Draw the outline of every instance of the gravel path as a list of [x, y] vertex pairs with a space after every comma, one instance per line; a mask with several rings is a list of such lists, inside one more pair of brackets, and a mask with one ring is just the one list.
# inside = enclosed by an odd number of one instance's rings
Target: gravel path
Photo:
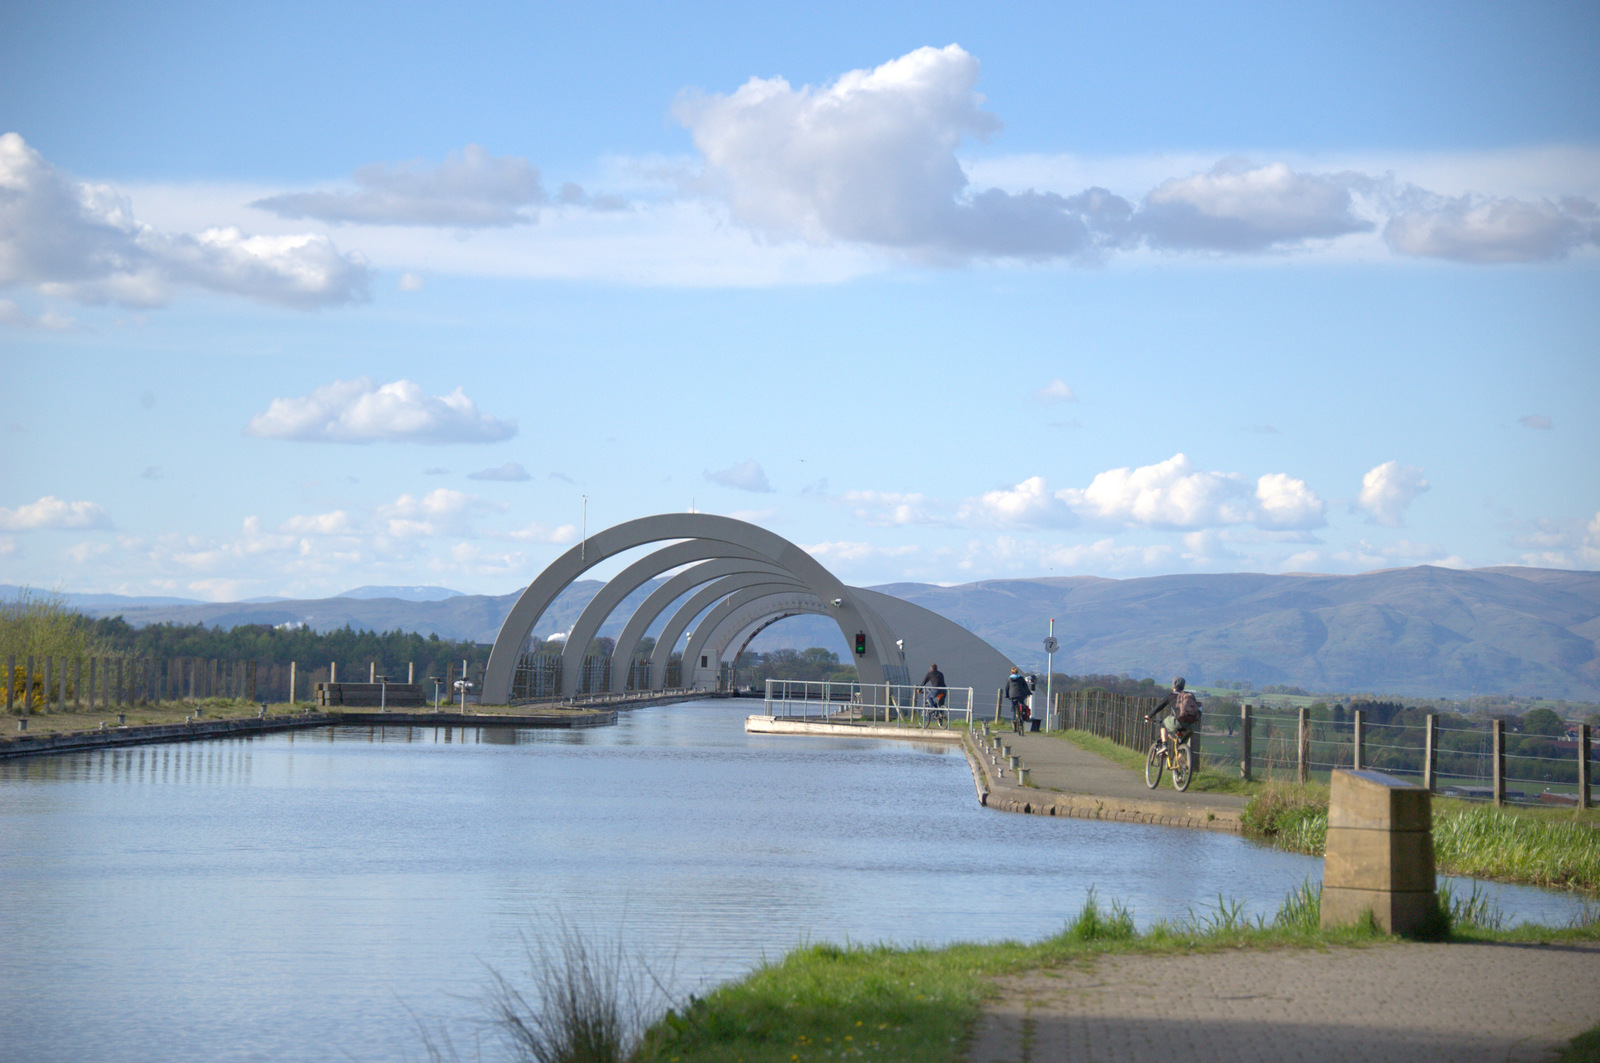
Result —
[[1540, 1062], [1600, 1020], [1600, 944], [1399, 944], [1325, 950], [1241, 950], [1210, 954], [1104, 956], [1076, 965], [1001, 979], [1001, 996], [984, 1012], [968, 1063], [1241, 1061], [1267, 1063], [1477, 1063]]

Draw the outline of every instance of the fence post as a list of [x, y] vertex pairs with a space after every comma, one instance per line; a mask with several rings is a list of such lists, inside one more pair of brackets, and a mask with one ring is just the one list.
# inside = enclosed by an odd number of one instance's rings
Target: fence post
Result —
[[1504, 719], [1494, 719], [1492, 723], [1492, 745], [1493, 801], [1496, 806], [1503, 806], [1505, 799], [1505, 750], [1504, 746], [1505, 724]]
[[1577, 794], [1577, 808], [1582, 809], [1590, 808], [1591, 748], [1591, 732], [1589, 724], [1579, 724], [1578, 752], [1579, 764]]
[[1247, 703], [1241, 706], [1240, 713], [1240, 779], [1250, 781], [1252, 777], [1252, 717], [1251, 706]]
[[376, 665], [375, 661], [369, 662], [369, 683], [376, 683]]
[[1309, 711], [1306, 706], [1301, 706], [1298, 710], [1297, 765], [1297, 781], [1303, 784], [1309, 782], [1309, 748], [1310, 744]]
[[415, 685], [415, 666], [414, 662], [408, 662], [407, 685]]
[[330, 662], [330, 675], [329, 684], [338, 683], [337, 674], [337, 661]]
[[1425, 745], [1425, 752], [1423, 770], [1424, 777], [1423, 782], [1424, 787], [1430, 791], [1434, 790], [1436, 781], [1438, 718], [1437, 714], [1428, 714], [1426, 718]]
[[1356, 709], [1353, 713], [1353, 770], [1362, 770], [1364, 766], [1364, 710]]

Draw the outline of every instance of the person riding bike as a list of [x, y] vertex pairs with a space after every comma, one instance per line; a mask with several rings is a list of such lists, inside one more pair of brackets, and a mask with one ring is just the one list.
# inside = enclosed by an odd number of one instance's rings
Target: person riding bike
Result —
[[928, 707], [941, 710], [945, 704], [947, 695], [945, 675], [939, 669], [938, 665], [934, 662], [922, 680], [920, 686], [928, 689], [925, 694]]
[[1173, 682], [1172, 695], [1162, 700], [1145, 718], [1152, 723], [1160, 720], [1160, 740], [1164, 747], [1170, 733], [1181, 743], [1186, 740], [1197, 726], [1201, 716], [1201, 706], [1194, 694], [1185, 689], [1186, 683], [1184, 677], [1177, 677]]
[[1032, 689], [1028, 679], [1021, 674], [1018, 667], [1012, 666], [1003, 695], [1011, 702], [1012, 708], [1014, 729], [1019, 733], [1023, 730], [1031, 714], [1028, 705], [1028, 700], [1032, 693]]

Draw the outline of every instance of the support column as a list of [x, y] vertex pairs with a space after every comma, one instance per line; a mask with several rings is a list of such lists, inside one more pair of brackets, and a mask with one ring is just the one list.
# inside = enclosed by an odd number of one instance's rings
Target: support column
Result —
[[1240, 711], [1240, 778], [1248, 782], [1252, 777], [1252, 712], [1250, 704], [1243, 704]]
[[1505, 723], [1503, 719], [1492, 720], [1493, 801], [1496, 806], [1503, 806], [1505, 801], [1505, 748], [1504, 743]]
[[1309, 749], [1310, 743], [1309, 712], [1307, 707], [1301, 706], [1298, 711], [1297, 762], [1297, 778], [1300, 783], [1305, 783], [1309, 781]]
[[1365, 730], [1364, 725], [1364, 710], [1353, 710], [1353, 770], [1362, 770], [1365, 764], [1364, 749]]

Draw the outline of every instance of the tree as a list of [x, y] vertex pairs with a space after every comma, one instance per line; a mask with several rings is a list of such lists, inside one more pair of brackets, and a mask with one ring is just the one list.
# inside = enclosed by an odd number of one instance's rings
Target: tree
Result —
[[1565, 734], [1567, 723], [1558, 715], [1548, 708], [1534, 708], [1522, 717], [1522, 728], [1525, 734], [1555, 737], [1561, 737]]

